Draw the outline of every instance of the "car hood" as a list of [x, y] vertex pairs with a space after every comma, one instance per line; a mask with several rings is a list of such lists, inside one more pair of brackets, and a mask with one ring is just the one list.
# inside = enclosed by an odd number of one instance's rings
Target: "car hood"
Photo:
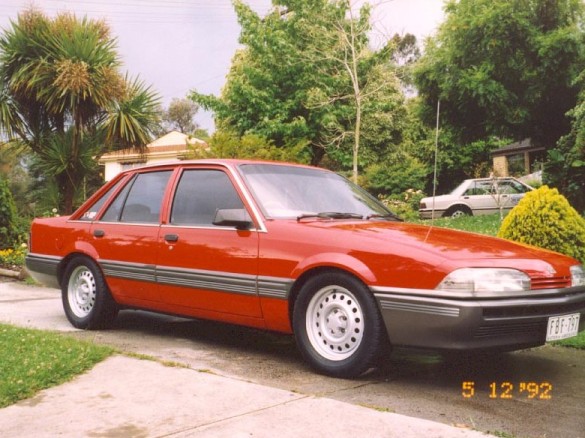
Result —
[[523, 270], [533, 278], [549, 278], [555, 276], [570, 276], [569, 266], [578, 262], [566, 256], [546, 250], [506, 240], [488, 236], [438, 227], [432, 227], [401, 222], [364, 221], [358, 222], [328, 221], [314, 221], [306, 226], [322, 229], [319, 234], [323, 239], [330, 240], [331, 244], [353, 249], [354, 253], [377, 253], [380, 257], [393, 256], [403, 260], [403, 266], [407, 266], [406, 260], [429, 265], [429, 270], [436, 271], [437, 275], [442, 276], [455, 269], [463, 267], [490, 267], [511, 268]]

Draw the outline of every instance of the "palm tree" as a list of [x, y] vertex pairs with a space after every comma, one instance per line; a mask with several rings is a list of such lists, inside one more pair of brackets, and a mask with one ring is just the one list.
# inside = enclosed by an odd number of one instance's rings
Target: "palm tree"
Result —
[[30, 9], [18, 15], [18, 19], [0, 38], [0, 130], [12, 140], [26, 144], [37, 156], [48, 176], [54, 178], [62, 192], [60, 210], [67, 214], [73, 211], [76, 190], [87, 173], [91, 171], [86, 162], [89, 152], [94, 159], [109, 150], [130, 145], [141, 148], [149, 142], [157, 121], [158, 96], [137, 79], [132, 79], [119, 73], [120, 62], [116, 50], [116, 44], [105, 22], [100, 20], [78, 19], [73, 14], [63, 13], [52, 19], [35, 9]]

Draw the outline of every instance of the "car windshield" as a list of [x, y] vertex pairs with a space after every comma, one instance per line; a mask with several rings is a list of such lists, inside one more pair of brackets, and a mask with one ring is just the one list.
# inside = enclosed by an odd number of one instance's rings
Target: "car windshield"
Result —
[[290, 166], [263, 164], [246, 164], [239, 167], [250, 189], [267, 217], [276, 218], [300, 218], [313, 216], [346, 219], [355, 217], [372, 218], [396, 218], [389, 210], [364, 190], [343, 177], [331, 172], [318, 169]]

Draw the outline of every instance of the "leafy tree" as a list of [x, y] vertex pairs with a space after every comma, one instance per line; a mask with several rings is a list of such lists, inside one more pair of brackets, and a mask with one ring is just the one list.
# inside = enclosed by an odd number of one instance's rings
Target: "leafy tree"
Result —
[[12, 247], [16, 241], [17, 236], [15, 232], [17, 219], [17, 210], [11, 193], [9, 189], [8, 182], [4, 177], [0, 175], [0, 249]]
[[114, 43], [106, 23], [85, 18], [79, 20], [73, 15], [65, 13], [50, 19], [37, 10], [31, 9], [20, 14], [0, 38], [0, 128], [12, 142], [18, 142], [29, 147], [43, 164], [48, 176], [55, 179], [61, 193], [60, 206], [62, 211], [69, 213], [73, 210], [75, 195], [89, 169], [86, 162], [89, 153], [94, 158], [108, 150], [130, 146], [141, 147], [150, 141], [151, 128], [156, 120], [157, 96], [140, 81], [121, 75], [118, 70], [120, 64]]
[[218, 131], [211, 136], [208, 141], [208, 149], [197, 148], [191, 151], [190, 158], [229, 158], [252, 159], [287, 161], [305, 163], [308, 161], [304, 142], [299, 142], [296, 146], [292, 146], [288, 148], [281, 148], [277, 147], [270, 141], [260, 136], [253, 134], [247, 134], [240, 136], [235, 133], [225, 131]]
[[549, 151], [549, 155], [544, 170], [544, 182], [558, 188], [560, 192], [564, 194], [575, 209], [585, 214], [585, 89], [581, 95], [580, 103], [572, 110], [569, 113], [572, 119], [571, 131], [560, 139], [556, 148]]
[[425, 182], [429, 174], [429, 167], [425, 165], [406, 151], [398, 151], [389, 155], [385, 160], [378, 164], [372, 164], [366, 170], [364, 175], [365, 179], [362, 185], [372, 193], [378, 195], [397, 195], [408, 190], [421, 190], [425, 187]]
[[181, 99], [173, 98], [168, 108], [163, 114], [163, 120], [165, 131], [175, 130], [187, 134], [192, 134], [197, 130], [198, 124], [193, 120], [199, 109], [199, 105], [188, 99]]
[[414, 87], [414, 68], [417, 62], [421, 58], [421, 53], [417, 39], [414, 35], [408, 33], [403, 35], [394, 34], [389, 42], [389, 46], [392, 47], [391, 61], [396, 67], [396, 73], [402, 83], [407, 95], [415, 95], [416, 91]]
[[[324, 41], [326, 50], [321, 46], [308, 46], [305, 57], [317, 66], [319, 75], [317, 83], [311, 91], [309, 107], [338, 106], [337, 117], [330, 119], [325, 127], [331, 135], [326, 139], [331, 146], [350, 150], [352, 175], [354, 181], [357, 182], [360, 158], [363, 141], [362, 132], [373, 134], [369, 136], [371, 152], [377, 155], [373, 147], [377, 146], [376, 139], [385, 138], [384, 148], [395, 140], [399, 141], [400, 133], [396, 121], [403, 118], [403, 100], [399, 83], [392, 65], [388, 62], [394, 48], [394, 40], [378, 52], [373, 52], [369, 47], [368, 33], [371, 29], [370, 20], [370, 8], [368, 4], [363, 5], [357, 15], [350, 1], [345, 1], [338, 4], [341, 9], [345, 8], [345, 14], [332, 16], [329, 27], [308, 27], [304, 33], [308, 39]], [[349, 143], [349, 148], [343, 148]], [[362, 129], [367, 126], [368, 130]]]
[[388, 65], [390, 57], [387, 52], [377, 53], [368, 48], [369, 11], [364, 7], [356, 17], [349, 1], [314, 0], [310, 2], [298, 0], [273, 0], [273, 10], [262, 19], [242, 2], [236, 0], [234, 4], [242, 30], [239, 42], [245, 47], [234, 56], [226, 85], [220, 97], [206, 96], [193, 92], [190, 97], [205, 108], [214, 111], [218, 128], [232, 131], [238, 135], [253, 134], [269, 139], [275, 147], [294, 147], [304, 141], [310, 154], [312, 164], [319, 164], [326, 153], [331, 163], [356, 169], [359, 152], [365, 150], [361, 145], [362, 128], [369, 123], [378, 128], [377, 147], [387, 146], [400, 137], [396, 114], [391, 113], [402, 106], [399, 84]]
[[0, 143], [0, 178], [4, 177], [7, 179], [19, 216], [23, 219], [30, 217], [32, 212], [31, 207], [33, 200], [30, 189], [32, 182], [29, 170], [31, 156], [20, 148], [12, 147], [8, 144], [4, 144]]
[[494, 136], [518, 139], [530, 137], [537, 143], [551, 148], [570, 127], [565, 113], [575, 106], [578, 89], [573, 81], [585, 66], [584, 35], [582, 31], [584, 6], [581, 0], [451, 0], [446, 3], [446, 19], [439, 29], [436, 37], [429, 39], [416, 70], [416, 84], [425, 105], [424, 118], [433, 124], [437, 100], [441, 99], [441, 119], [454, 129], [460, 144]]

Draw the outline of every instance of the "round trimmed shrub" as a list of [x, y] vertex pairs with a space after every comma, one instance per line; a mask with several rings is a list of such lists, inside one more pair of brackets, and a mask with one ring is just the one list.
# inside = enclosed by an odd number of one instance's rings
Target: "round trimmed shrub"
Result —
[[514, 209], [504, 219], [498, 233], [499, 237], [551, 250], [573, 257], [585, 264], [585, 218], [581, 217], [564, 196], [559, 193], [557, 189], [552, 189], [547, 186], [543, 186], [538, 189], [527, 193]]

